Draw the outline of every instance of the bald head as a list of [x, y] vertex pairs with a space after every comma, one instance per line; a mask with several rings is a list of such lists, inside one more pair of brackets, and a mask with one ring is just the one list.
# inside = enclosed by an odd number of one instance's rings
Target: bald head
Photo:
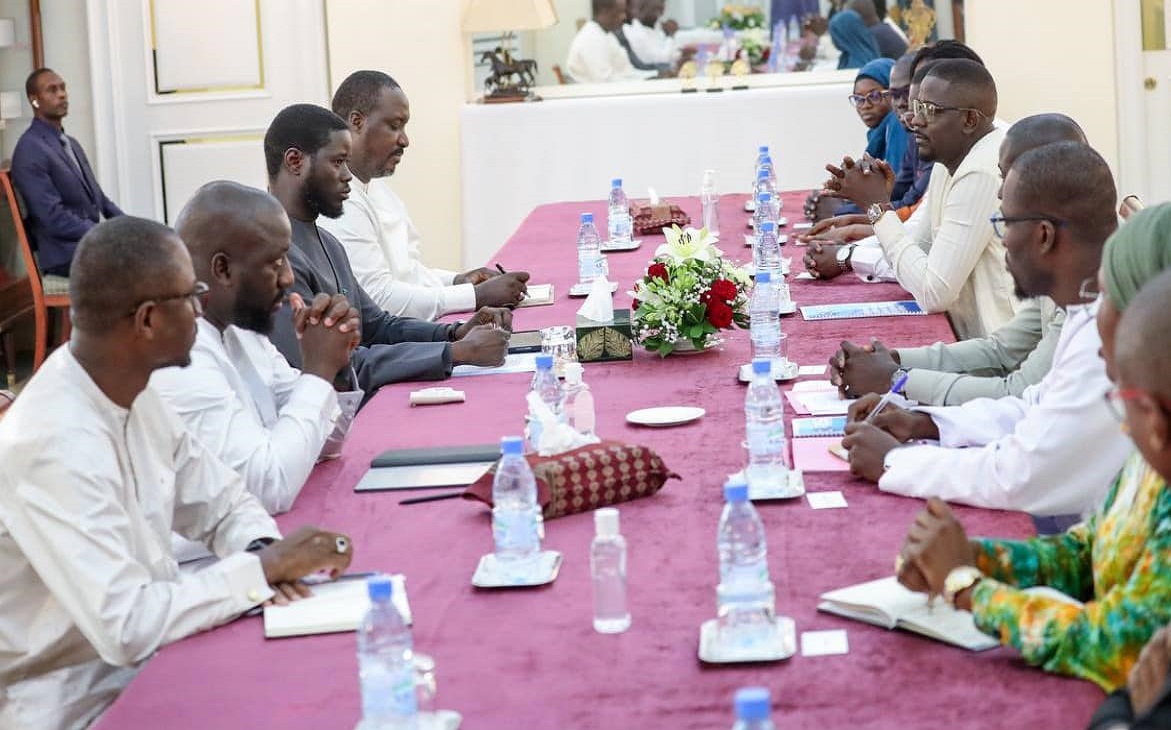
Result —
[[1075, 142], [1083, 145], [1088, 144], [1084, 132], [1075, 120], [1063, 114], [1055, 113], [1046, 113], [1025, 117], [1014, 124], [1007, 132], [1001, 147], [1001, 156], [1002, 174], [1006, 174], [1017, 158], [1025, 152], [1042, 146], [1059, 142]]
[[1121, 385], [1156, 393], [1166, 398], [1171, 398], [1171, 341], [1166, 334], [1171, 331], [1171, 270], [1166, 270], [1143, 286], [1122, 315], [1115, 338], [1115, 359]]
[[174, 294], [167, 288], [190, 267], [188, 256], [179, 238], [172, 229], [156, 221], [130, 216], [120, 216], [100, 223], [84, 235], [76, 250], [70, 275], [70, 295], [73, 326], [88, 334], [105, 334], [121, 322], [130, 322], [128, 316], [139, 303], [152, 298]]
[[210, 282], [214, 277], [211, 270], [211, 262], [216, 253], [225, 253], [233, 260], [245, 259], [258, 242], [272, 236], [290, 237], [291, 229], [287, 215], [278, 200], [267, 192], [231, 181], [214, 181], [199, 188], [180, 213], [176, 222], [176, 231], [190, 252], [197, 278]]

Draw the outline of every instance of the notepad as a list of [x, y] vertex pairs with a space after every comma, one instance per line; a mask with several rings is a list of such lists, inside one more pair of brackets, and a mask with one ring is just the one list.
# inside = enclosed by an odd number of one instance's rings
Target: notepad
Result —
[[833, 455], [830, 451], [831, 447], [840, 443], [840, 437], [833, 436], [829, 437], [816, 437], [796, 438], [791, 441], [794, 468], [806, 472], [815, 472], [850, 471], [849, 463]]
[[536, 306], [551, 305], [555, 302], [554, 291], [554, 285], [550, 284], [529, 284], [527, 287], [527, 295], [517, 306], [522, 308]]
[[452, 376], [457, 377], [500, 374], [527, 373], [536, 372], [536, 357], [538, 353], [516, 353], [507, 355], [504, 365], [492, 367], [487, 367], [472, 365], [459, 365], [453, 368]]
[[798, 414], [805, 415], [824, 416], [847, 415], [851, 401], [842, 398], [836, 386], [828, 381], [804, 381], [795, 384], [791, 390], [785, 392], [785, 396]]
[[801, 306], [800, 309], [804, 320], [825, 320], [897, 316], [926, 315], [918, 303], [912, 300], [900, 301]]
[[896, 577], [888, 577], [825, 593], [820, 596], [819, 610], [889, 629], [900, 628], [917, 633], [939, 641], [974, 651], [982, 651], [999, 646], [998, 640], [978, 630], [970, 613], [954, 609], [938, 598], [930, 608], [926, 595], [910, 591], [897, 582]]
[[[264, 608], [264, 630], [266, 638], [277, 638], [328, 633], [355, 631], [370, 607], [366, 580], [356, 579], [316, 584], [311, 587], [313, 597], [295, 601], [283, 606], [272, 605]], [[405, 588], [405, 578], [401, 574], [391, 575], [393, 584], [392, 601], [408, 625], [413, 622]]]
[[837, 436], [843, 436], [848, 417], [844, 415], [836, 416], [804, 418], [794, 418], [791, 423], [792, 427], [793, 438]]

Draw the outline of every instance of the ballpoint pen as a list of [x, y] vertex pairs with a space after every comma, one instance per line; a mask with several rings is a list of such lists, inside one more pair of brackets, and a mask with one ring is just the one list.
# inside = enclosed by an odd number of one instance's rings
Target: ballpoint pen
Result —
[[882, 396], [879, 402], [866, 418], [864, 422], [868, 423], [872, 423], [875, 418], [904, 387], [910, 373], [904, 372], [893, 384], [890, 390]]
[[415, 497], [402, 500], [398, 503], [401, 505], [408, 505], [443, 500], [456, 498], [462, 496], [463, 491], [449, 492], [441, 494], [436, 494], [420, 497]]
[[508, 272], [504, 269], [500, 263], [496, 263], [495, 266], [498, 271], [502, 274], [507, 274]]

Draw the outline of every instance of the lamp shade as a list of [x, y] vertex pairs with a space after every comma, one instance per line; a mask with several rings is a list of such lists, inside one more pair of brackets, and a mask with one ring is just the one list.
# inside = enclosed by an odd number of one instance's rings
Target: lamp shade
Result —
[[16, 26], [14, 18], [0, 18], [0, 48], [14, 47], [15, 43]]
[[22, 102], [22, 92], [16, 91], [0, 91], [0, 120], [15, 119], [19, 118], [23, 115]]
[[547, 28], [558, 22], [557, 14], [551, 0], [469, 0], [463, 14], [462, 31], [469, 33], [531, 30]]

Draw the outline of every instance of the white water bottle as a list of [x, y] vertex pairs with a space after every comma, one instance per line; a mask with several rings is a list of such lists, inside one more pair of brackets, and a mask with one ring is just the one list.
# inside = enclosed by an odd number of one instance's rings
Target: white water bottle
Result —
[[746, 687], [735, 692], [734, 707], [737, 719], [731, 730], [775, 730], [776, 726], [771, 719], [771, 703], [769, 689], [762, 687]]
[[417, 713], [416, 686], [411, 631], [392, 602], [393, 584], [389, 575], [380, 574], [368, 578], [367, 585], [371, 606], [358, 628], [358, 649], [359, 673], [362, 701], [362, 719], [361, 730], [412, 730], [416, 729]]
[[753, 376], [747, 389], [745, 405], [746, 438], [748, 446], [748, 463], [744, 473], [749, 485], [772, 492], [788, 488], [788, 470], [786, 456], [786, 442], [784, 428], [784, 408], [781, 396], [772, 374], [774, 365], [774, 358], [761, 358], [752, 360]]
[[725, 504], [719, 523], [717, 542], [720, 571], [720, 582], [717, 588], [718, 625], [721, 645], [729, 652], [750, 651], [768, 638], [775, 610], [775, 589], [769, 579], [767, 561], [767, 543], [763, 525], [757, 512], [748, 498], [748, 487], [744, 479], [729, 479], [724, 486]]
[[610, 244], [629, 244], [632, 236], [632, 222], [629, 210], [628, 201], [622, 186], [622, 179], [616, 178], [611, 181], [612, 185], [609, 195], [607, 220], [608, 228], [608, 236]]
[[754, 165], [751, 187], [752, 194], [750, 196], [746, 209], [750, 212], [754, 212], [756, 203], [756, 185], [759, 178], [759, 173], [764, 159], [769, 156], [769, 149], [767, 145], [759, 145], [758, 152]]
[[[540, 354], [535, 357], [536, 370], [531, 381], [530, 391], [536, 393], [554, 415], [564, 421], [564, 391], [553, 369], [553, 356], [549, 354]], [[528, 446], [530, 451], [535, 453], [539, 450], [542, 428], [541, 423], [534, 413], [530, 413], [528, 420]]]
[[577, 248], [579, 279], [579, 283], [583, 285], [591, 284], [603, 271], [604, 260], [600, 248], [600, 237], [595, 227], [592, 213], [582, 213], [580, 217], [580, 225], [577, 240]]
[[709, 169], [704, 171], [701, 189], [702, 223], [709, 233], [719, 236], [719, 218], [718, 211], [719, 197], [715, 187], [715, 170]]
[[593, 581], [594, 629], [600, 633], [622, 633], [632, 625], [627, 596], [626, 557], [626, 543], [619, 530], [619, 511], [614, 508], [602, 508], [595, 511], [595, 537], [591, 544], [590, 555], [591, 574]]
[[501, 440], [502, 456], [494, 476], [492, 492], [494, 553], [498, 564], [505, 566], [523, 565], [535, 559], [540, 552], [542, 515], [537, 502], [537, 490], [534, 476], [523, 454], [523, 440], [518, 437], [506, 437]]
[[763, 221], [755, 239], [754, 258], [757, 273], [766, 272], [770, 273], [773, 286], [783, 281], [782, 264], [780, 248], [775, 231], [775, 223], [771, 221]]
[[755, 274], [755, 285], [749, 301], [750, 324], [749, 329], [753, 360], [764, 359], [772, 362], [780, 358], [781, 330], [776, 290], [771, 281], [771, 272], [763, 271]]
[[566, 422], [581, 434], [588, 436], [594, 436], [596, 417], [594, 399], [589, 387], [583, 380], [584, 367], [579, 363], [573, 362], [565, 364], [565, 379], [563, 387], [564, 397], [564, 404], [563, 408]]

